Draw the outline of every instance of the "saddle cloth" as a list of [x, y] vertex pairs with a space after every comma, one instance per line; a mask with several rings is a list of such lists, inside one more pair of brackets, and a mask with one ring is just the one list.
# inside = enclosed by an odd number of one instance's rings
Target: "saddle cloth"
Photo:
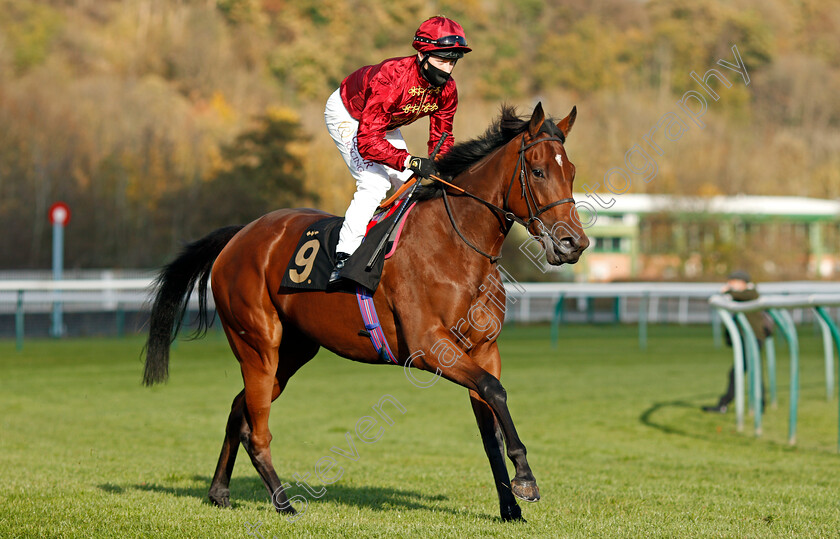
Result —
[[[288, 288], [313, 291], [326, 290], [330, 274], [334, 266], [336, 248], [339, 232], [344, 220], [342, 217], [328, 217], [315, 222], [304, 231], [284, 273], [279, 293]], [[375, 215], [368, 225], [367, 232], [362, 243], [353, 255], [347, 260], [341, 274], [345, 281], [337, 290], [355, 293], [356, 283], [371, 291], [375, 291], [381, 278], [385, 260], [394, 254], [406, 218], [414, 206], [413, 202], [403, 213], [398, 224], [394, 228], [386, 242], [383, 252], [379, 254], [370, 270], [365, 269], [376, 248], [396, 217], [396, 211], [402, 201], [385, 211]]]

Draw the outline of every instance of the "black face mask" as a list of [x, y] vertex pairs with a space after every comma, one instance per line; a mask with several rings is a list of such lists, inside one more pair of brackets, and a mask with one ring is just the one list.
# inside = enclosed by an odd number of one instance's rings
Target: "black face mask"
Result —
[[440, 87], [446, 84], [446, 83], [450, 78], [450, 74], [434, 66], [429, 63], [429, 56], [428, 54], [423, 57], [423, 59], [420, 64], [420, 70], [422, 77], [435, 87]]

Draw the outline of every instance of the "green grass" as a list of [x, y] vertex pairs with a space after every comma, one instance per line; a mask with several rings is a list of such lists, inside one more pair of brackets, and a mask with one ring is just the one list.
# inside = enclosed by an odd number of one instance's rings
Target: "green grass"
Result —
[[840, 520], [836, 499], [840, 462], [837, 452], [837, 403], [825, 399], [820, 339], [808, 328], [802, 328], [801, 397], [797, 448], [787, 447], [787, 352], [779, 345], [779, 409], [767, 411], [764, 437], [735, 432], [733, 415], [704, 415], [697, 407], [714, 402], [724, 385], [731, 352], [713, 347], [710, 328], [651, 327], [648, 352], [638, 351], [635, 326], [566, 327], [560, 351], [550, 349], [547, 327], [508, 327], [502, 332], [503, 374], [511, 411], [541, 489], [542, 501], [522, 506], [527, 523], [501, 523], [491, 476], [465, 390], [442, 380], [428, 390], [415, 388], [396, 367], [358, 365], [324, 353], [301, 370], [272, 409], [273, 459], [282, 480], [294, 483], [293, 474], [314, 473], [315, 462], [334, 446], [346, 446], [344, 436], [384, 393], [395, 397], [407, 408], [374, 444], [356, 443], [358, 462], [337, 458], [345, 473], [292, 524], [272, 511], [267, 492], [241, 449], [231, 485], [232, 509], [220, 510], [205, 501], [231, 400], [242, 386], [238, 367], [221, 335], [176, 344], [169, 384], [151, 389], [140, 386], [142, 339], [28, 341], [20, 354], [8, 340], [0, 343], [0, 537], [248, 537], [246, 525], [262, 522], [261, 537], [427, 536], [432, 537], [806, 537], [837, 536]]

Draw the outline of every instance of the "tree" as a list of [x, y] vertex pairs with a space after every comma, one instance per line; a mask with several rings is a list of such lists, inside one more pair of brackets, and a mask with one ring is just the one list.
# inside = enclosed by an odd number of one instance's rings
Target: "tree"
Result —
[[278, 208], [291, 207], [317, 200], [317, 195], [305, 190], [302, 157], [309, 139], [302, 131], [297, 115], [288, 109], [269, 109], [266, 114], [256, 118], [256, 126], [239, 135], [231, 144], [221, 147], [222, 164], [211, 180], [202, 184], [198, 201], [204, 230], [208, 221], [215, 226], [248, 222], [263, 214]]

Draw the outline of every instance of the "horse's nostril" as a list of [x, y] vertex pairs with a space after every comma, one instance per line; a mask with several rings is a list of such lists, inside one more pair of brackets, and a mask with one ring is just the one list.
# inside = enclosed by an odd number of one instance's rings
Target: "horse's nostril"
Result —
[[567, 254], [575, 250], [575, 244], [574, 240], [570, 237], [566, 237], [561, 239], [558, 243], [558, 248], [559, 246], [561, 252]]

